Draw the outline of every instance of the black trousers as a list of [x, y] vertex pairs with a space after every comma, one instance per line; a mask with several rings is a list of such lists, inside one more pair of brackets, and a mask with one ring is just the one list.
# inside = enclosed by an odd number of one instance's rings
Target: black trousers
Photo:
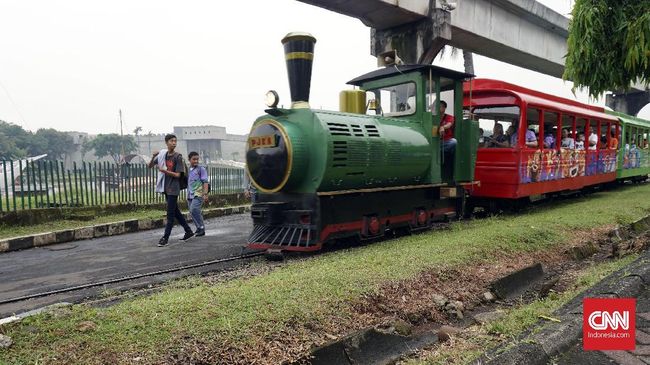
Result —
[[184, 228], [185, 232], [193, 232], [185, 219], [178, 206], [178, 196], [174, 195], [169, 195], [165, 194], [167, 207], [167, 220], [164, 233], [164, 238], [169, 238], [174, 224], [174, 219], [176, 219], [180, 225]]

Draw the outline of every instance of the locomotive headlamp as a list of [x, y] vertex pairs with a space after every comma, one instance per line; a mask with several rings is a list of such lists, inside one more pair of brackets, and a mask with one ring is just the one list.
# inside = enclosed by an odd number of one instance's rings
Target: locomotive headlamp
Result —
[[268, 107], [273, 108], [274, 108], [278, 105], [279, 101], [279, 97], [277, 92], [273, 90], [270, 90], [266, 93], [265, 98], [265, 103]]

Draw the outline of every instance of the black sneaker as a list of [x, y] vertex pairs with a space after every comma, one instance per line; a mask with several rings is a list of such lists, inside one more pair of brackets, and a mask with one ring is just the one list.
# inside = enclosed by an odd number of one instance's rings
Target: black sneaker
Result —
[[206, 233], [204, 229], [200, 229], [195, 232], [195, 235], [196, 237], [200, 237], [205, 236]]
[[164, 237], [162, 237], [159, 241], [157, 245], [159, 247], [163, 247], [168, 245], [168, 238]]
[[184, 236], [179, 240], [184, 241], [185, 241], [194, 236], [195, 234], [193, 232], [189, 231], [190, 232], [185, 232]]

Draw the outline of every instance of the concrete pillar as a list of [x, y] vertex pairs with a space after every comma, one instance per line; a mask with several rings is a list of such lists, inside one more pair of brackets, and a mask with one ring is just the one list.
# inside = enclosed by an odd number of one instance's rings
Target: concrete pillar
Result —
[[618, 94], [606, 94], [606, 105], [616, 111], [624, 113], [635, 117], [644, 106], [650, 103], [650, 90], [646, 90], [644, 91], [630, 91]]
[[442, 9], [436, 8], [432, 6], [430, 10], [427, 18], [411, 23], [392, 28], [379, 30], [377, 29], [371, 29], [371, 54], [375, 56], [388, 51], [395, 50], [405, 64], [431, 64], [436, 56], [444, 46], [451, 38], [451, 17], [450, 12]]

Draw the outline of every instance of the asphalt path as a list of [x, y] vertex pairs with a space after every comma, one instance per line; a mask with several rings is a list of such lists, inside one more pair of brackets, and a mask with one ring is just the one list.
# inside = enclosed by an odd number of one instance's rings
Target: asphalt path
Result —
[[[180, 226], [175, 226], [168, 247], [157, 247], [156, 244], [162, 235], [162, 229], [151, 230], [109, 237], [59, 244], [0, 254], [0, 302], [18, 297], [138, 274], [146, 273], [240, 255], [251, 251], [244, 248], [245, 243], [252, 228], [250, 213], [213, 218], [206, 221], [206, 236], [192, 238], [186, 242], [179, 241], [184, 232]], [[227, 268], [237, 264], [231, 262], [131, 281], [108, 287], [99, 287], [18, 302], [0, 305], [0, 318], [62, 301], [71, 302], [78, 302], [85, 298], [97, 296], [108, 289], [122, 290], [135, 287], [140, 287], [160, 282], [183, 275], [201, 273]]]

